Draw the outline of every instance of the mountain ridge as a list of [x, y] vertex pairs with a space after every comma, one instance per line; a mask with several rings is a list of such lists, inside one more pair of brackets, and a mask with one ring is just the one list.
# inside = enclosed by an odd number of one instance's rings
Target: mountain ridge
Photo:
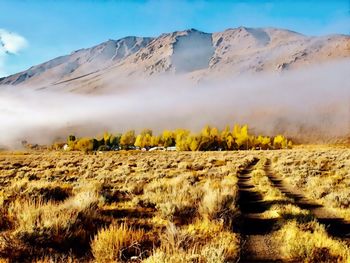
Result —
[[209, 33], [203, 32], [193, 28], [187, 30], [164, 33], [157, 37], [140, 37], [130, 36], [116, 40], [109, 40], [92, 47], [74, 51], [68, 55], [58, 57], [15, 74], [0, 79], [0, 85], [30, 86], [36, 88], [49, 88], [54, 86], [60, 89], [69, 90], [81, 86], [81, 91], [88, 90], [94, 90], [106, 87], [117, 80], [134, 78], [155, 76], [165, 74], [181, 74], [198, 81], [209, 77], [222, 77], [263, 72], [279, 72], [350, 57], [350, 36], [346, 35], [308, 36], [289, 30], [269, 27], [262, 28], [237, 27], [239, 28], [229, 28], [221, 32]]

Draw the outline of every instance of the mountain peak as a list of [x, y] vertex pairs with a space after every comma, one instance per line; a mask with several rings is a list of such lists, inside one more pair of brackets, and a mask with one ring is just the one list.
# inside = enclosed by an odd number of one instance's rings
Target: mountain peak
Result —
[[205, 33], [202, 31], [198, 30], [194, 28], [190, 28], [190, 29], [185, 30], [186, 32], [191, 33], [195, 32], [200, 33]]
[[[249, 73], [279, 71], [283, 71], [337, 59], [350, 57], [350, 52], [348, 48], [350, 41], [350, 36], [339, 35], [323, 37], [310, 37], [288, 30], [268, 27], [264, 28], [254, 28], [241, 26], [237, 28], [229, 28], [222, 32], [206, 33], [194, 28], [163, 34], [156, 38], [129, 36], [116, 40], [111, 39], [93, 47], [78, 50], [68, 55], [59, 57], [8, 77], [0, 79], [0, 85], [28, 85], [36, 87], [64, 86], [81, 87], [85, 90], [85, 83], [94, 83], [94, 89], [106, 85], [114, 79], [137, 77], [146, 78], [151, 75], [166, 73], [186, 74], [198, 79], [216, 75], [221, 76], [232, 76]], [[109, 82], [104, 82], [103, 78], [108, 78]]]

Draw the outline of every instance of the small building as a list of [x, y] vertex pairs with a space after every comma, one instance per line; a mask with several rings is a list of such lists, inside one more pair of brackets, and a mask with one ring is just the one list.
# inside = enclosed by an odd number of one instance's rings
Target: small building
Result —
[[168, 147], [167, 146], [166, 151], [176, 151], [177, 150], [176, 146], [170, 146], [172, 147]]
[[156, 151], [154, 150], [163, 151], [165, 150], [165, 147], [153, 147], [148, 150], [150, 151]]

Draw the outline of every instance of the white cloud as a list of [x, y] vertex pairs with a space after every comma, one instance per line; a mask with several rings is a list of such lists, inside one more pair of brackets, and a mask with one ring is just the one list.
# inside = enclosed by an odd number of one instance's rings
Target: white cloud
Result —
[[28, 42], [27, 41], [24, 37], [16, 33], [10, 32], [4, 29], [0, 29], [0, 77], [6, 75], [6, 57], [11, 54], [17, 55], [20, 51], [28, 46]]

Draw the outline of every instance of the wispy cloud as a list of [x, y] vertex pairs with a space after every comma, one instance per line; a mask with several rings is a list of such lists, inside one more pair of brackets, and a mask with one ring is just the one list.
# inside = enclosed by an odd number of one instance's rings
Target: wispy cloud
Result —
[[10, 55], [17, 55], [20, 51], [28, 46], [28, 41], [22, 36], [16, 33], [12, 32], [10, 32], [4, 29], [0, 29], [0, 77], [4, 75], [6, 75], [6, 58]]

